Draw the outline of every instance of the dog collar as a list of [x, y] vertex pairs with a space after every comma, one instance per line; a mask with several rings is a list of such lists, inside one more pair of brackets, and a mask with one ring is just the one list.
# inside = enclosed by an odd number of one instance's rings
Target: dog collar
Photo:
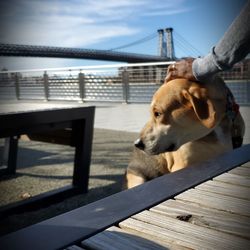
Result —
[[236, 117], [239, 112], [239, 106], [236, 102], [233, 95], [228, 87], [227, 88], [227, 100], [226, 109], [226, 113], [229, 118], [234, 121]]

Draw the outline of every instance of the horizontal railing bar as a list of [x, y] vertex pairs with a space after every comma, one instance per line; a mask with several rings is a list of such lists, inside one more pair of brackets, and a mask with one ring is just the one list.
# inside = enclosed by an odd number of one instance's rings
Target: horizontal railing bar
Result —
[[83, 66], [68, 67], [54, 68], [33, 69], [17, 70], [4, 71], [0, 71], [0, 74], [12, 73], [16, 73], [18, 72], [22, 73], [27, 72], [27, 73], [32, 72], [36, 72], [43, 71], [41, 72], [47, 71], [45, 72], [52, 71], [68, 71], [77, 70], [82, 71], [80, 70], [97, 69], [115, 68], [122, 67], [135, 67], [152, 66], [169, 65], [175, 63], [175, 61], [169, 61], [167, 62], [159, 62], [141, 63], [129, 63], [117, 64], [101, 65]]

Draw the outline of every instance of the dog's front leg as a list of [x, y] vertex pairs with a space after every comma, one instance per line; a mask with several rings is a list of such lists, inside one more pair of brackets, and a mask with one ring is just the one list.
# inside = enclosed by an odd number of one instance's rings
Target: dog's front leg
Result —
[[143, 177], [136, 175], [132, 173], [130, 173], [127, 171], [125, 175], [125, 181], [124, 188], [127, 189], [132, 188], [139, 185], [144, 183], [146, 181]]

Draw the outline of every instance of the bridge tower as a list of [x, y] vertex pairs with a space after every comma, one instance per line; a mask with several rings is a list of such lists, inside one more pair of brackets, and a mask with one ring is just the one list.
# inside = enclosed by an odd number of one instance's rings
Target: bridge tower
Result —
[[167, 54], [166, 56], [172, 60], [175, 58], [174, 48], [173, 37], [173, 33], [172, 35], [173, 29], [174, 28], [167, 28], [165, 29], [166, 35], [166, 46]]
[[167, 28], [165, 29], [159, 29], [158, 32], [159, 41], [158, 46], [158, 55], [161, 56], [170, 58], [172, 61], [175, 57], [174, 48], [173, 38], [172, 31], [173, 33], [173, 28]]
[[158, 32], [158, 40], [159, 38], [158, 47], [158, 55], [160, 56], [164, 56], [163, 50], [164, 44], [164, 31], [163, 29], [159, 29]]

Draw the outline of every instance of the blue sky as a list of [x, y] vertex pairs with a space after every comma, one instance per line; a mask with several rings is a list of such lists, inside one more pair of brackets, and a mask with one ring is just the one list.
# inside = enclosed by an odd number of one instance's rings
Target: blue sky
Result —
[[[85, 48], [108, 49], [115, 48], [134, 41], [157, 32], [159, 28], [171, 27], [174, 29], [175, 51], [177, 57], [199, 55], [180, 45], [180, 35], [202, 55], [207, 54], [213, 45], [217, 43], [236, 16], [238, 15], [246, 0], [104, 0], [9, 0], [0, 2], [0, 43], [9, 43], [74, 47]], [[98, 62], [90, 60], [55, 59], [39, 58], [2, 58], [0, 60], [0, 68], [17, 69], [63, 67], [83, 65], [109, 64], [109, 62]], [[157, 54], [158, 38], [153, 39], [143, 44], [121, 50], [131, 52], [149, 54]]]

